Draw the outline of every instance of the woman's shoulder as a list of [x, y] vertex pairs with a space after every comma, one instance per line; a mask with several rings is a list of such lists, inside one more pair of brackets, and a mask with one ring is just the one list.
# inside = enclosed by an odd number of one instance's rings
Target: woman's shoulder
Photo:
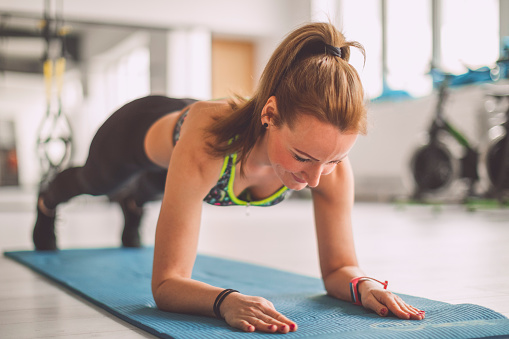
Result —
[[[223, 164], [224, 160], [211, 154], [209, 145], [214, 142], [213, 137], [206, 132], [211, 125], [218, 119], [232, 111], [227, 101], [199, 101], [192, 104], [182, 112], [188, 111], [181, 128], [179, 140], [175, 147], [175, 154], [179, 160], [181, 160], [188, 166], [193, 166], [204, 179], [211, 182], [216, 180]], [[188, 169], [192, 172], [191, 168]]]
[[194, 103], [187, 107], [184, 111], [187, 111], [184, 123], [182, 125], [181, 134], [180, 138], [197, 145], [197, 144], [204, 144], [212, 140], [207, 140], [207, 133], [205, 133], [212, 125], [223, 117], [231, 113], [232, 109], [227, 100], [216, 100], [212, 101], [199, 101]]
[[200, 138], [203, 138], [203, 132], [208, 130], [219, 120], [232, 113], [233, 110], [227, 100], [216, 100], [214, 101], [199, 101], [189, 106], [186, 110], [187, 111], [185, 121], [182, 126], [182, 133], [200, 134]]
[[191, 117], [199, 117], [202, 121], [208, 118], [215, 119], [220, 118], [220, 117], [231, 113], [232, 111], [231, 105], [229, 103], [225, 98], [220, 100], [204, 101], [199, 101], [189, 106], [189, 110], [188, 115]]

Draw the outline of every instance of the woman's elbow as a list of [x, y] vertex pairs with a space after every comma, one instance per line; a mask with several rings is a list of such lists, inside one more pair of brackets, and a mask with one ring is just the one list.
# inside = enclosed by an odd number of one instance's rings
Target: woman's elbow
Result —
[[165, 300], [163, 290], [163, 286], [167, 284], [169, 280], [157, 281], [152, 280], [152, 292], [153, 298], [157, 307], [162, 310], [166, 309], [167, 307], [167, 300]]

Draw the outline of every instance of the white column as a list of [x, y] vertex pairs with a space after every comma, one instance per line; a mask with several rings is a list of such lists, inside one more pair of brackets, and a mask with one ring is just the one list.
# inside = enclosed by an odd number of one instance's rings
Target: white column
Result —
[[168, 33], [168, 56], [167, 79], [168, 87], [167, 92], [168, 96], [180, 98], [187, 97], [204, 100], [211, 99], [211, 34], [209, 30], [198, 28], [192, 29], [181, 29], [172, 31]]

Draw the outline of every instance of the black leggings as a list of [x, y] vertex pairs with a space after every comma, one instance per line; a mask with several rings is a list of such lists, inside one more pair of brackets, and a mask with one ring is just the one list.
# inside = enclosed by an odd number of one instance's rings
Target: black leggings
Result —
[[171, 112], [177, 111], [196, 101], [192, 99], [175, 99], [162, 96], [148, 96], [131, 102], [122, 107], [110, 116], [98, 130], [91, 143], [88, 157], [84, 166], [69, 168], [59, 173], [55, 177], [41, 193], [47, 208], [54, 209], [59, 204], [81, 194], [102, 195], [130, 197], [140, 206], [147, 202], [155, 199], [163, 193], [167, 169], [158, 166], [149, 160], [144, 149], [144, 138], [151, 125], [161, 117]]

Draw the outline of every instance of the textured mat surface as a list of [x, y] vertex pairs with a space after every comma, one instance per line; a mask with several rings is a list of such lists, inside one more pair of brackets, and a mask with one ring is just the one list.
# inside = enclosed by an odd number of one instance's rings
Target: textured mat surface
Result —
[[[480, 306], [468, 304], [454, 305], [411, 296], [403, 296], [409, 303], [426, 311], [426, 319], [422, 321], [405, 321], [394, 318], [382, 318], [360, 307], [325, 296], [321, 280], [244, 263], [205, 256], [198, 256], [193, 274], [194, 278], [223, 288], [234, 288], [246, 294], [263, 296], [271, 300], [279, 311], [298, 323], [299, 331], [284, 335], [285, 338], [474, 338], [504, 336], [509, 335], [509, 319], [494, 311]], [[29, 251], [6, 252], [5, 255], [29, 267], [124, 320], [161, 338], [207, 339], [212, 338], [266, 338], [280, 334], [245, 333], [235, 330], [218, 319], [164, 312], [157, 309], [151, 294], [150, 285], [153, 248], [136, 249], [102, 249], [64, 250], [52, 253], [45, 253]]]

